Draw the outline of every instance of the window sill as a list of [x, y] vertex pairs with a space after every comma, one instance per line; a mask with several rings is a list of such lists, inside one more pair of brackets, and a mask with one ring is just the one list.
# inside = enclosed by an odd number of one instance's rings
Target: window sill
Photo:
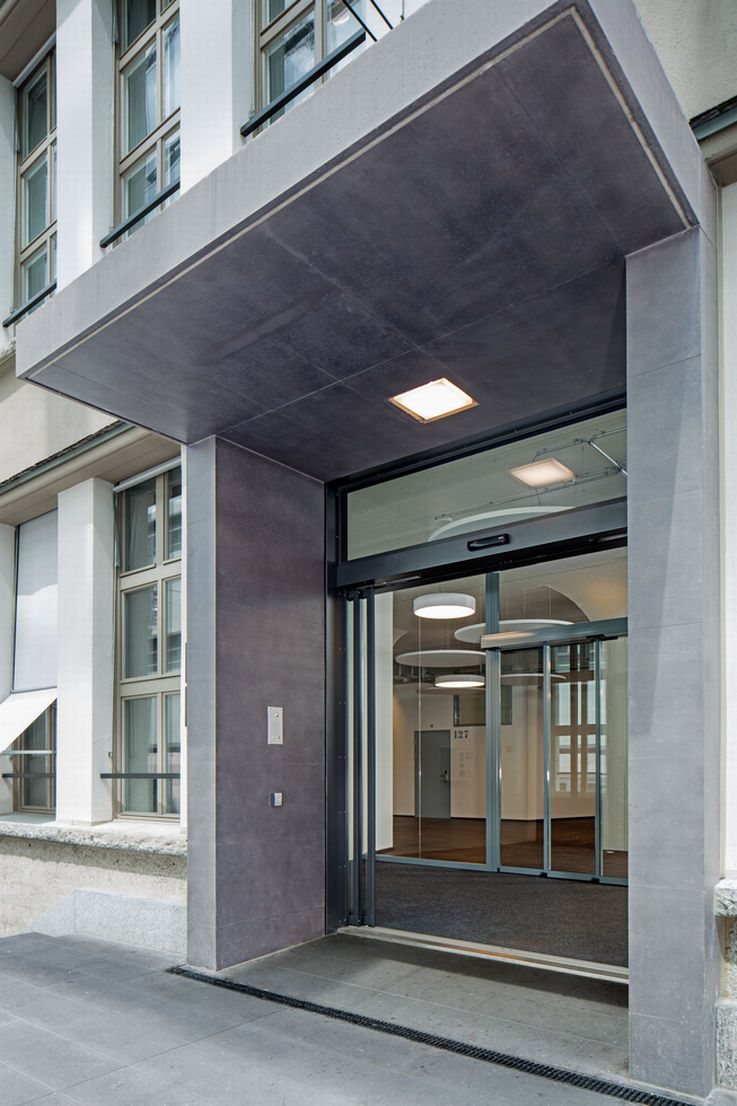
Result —
[[49, 841], [65, 844], [177, 856], [187, 856], [186, 832], [178, 827], [150, 822], [116, 821], [89, 826], [57, 822], [47, 816], [26, 814], [0, 815], [0, 836]]

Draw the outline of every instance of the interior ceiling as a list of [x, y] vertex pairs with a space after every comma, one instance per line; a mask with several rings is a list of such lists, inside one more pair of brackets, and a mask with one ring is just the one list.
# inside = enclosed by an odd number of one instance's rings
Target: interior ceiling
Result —
[[[36, 382], [189, 444], [214, 434], [326, 481], [346, 476], [562, 408], [582, 405], [625, 385], [625, 255], [683, 229], [683, 222], [574, 18], [564, 17], [390, 129], [359, 153], [165, 284], [31, 370]], [[476, 408], [424, 425], [390, 405], [387, 397], [445, 375], [476, 398]], [[145, 254], [145, 225], [134, 240]]]

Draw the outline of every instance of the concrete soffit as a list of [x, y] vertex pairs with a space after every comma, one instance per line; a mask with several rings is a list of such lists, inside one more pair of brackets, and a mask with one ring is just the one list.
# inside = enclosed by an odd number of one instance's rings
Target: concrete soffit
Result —
[[[623, 257], [701, 222], [712, 235], [713, 201], [698, 148], [631, 5], [622, 0], [519, 5], [511, 27], [509, 8], [468, 0], [461, 18], [451, 0], [433, 0], [226, 162], [17, 327], [17, 375], [188, 444], [215, 434], [324, 480], [475, 436], [486, 429], [566, 405], [583, 407], [597, 396], [624, 388], [625, 340]], [[478, 407], [455, 418], [423, 426], [387, 406], [387, 396], [440, 375], [448, 375], [478, 399]], [[437, 56], [418, 61], [413, 33]], [[443, 78], [430, 88], [428, 70]]]

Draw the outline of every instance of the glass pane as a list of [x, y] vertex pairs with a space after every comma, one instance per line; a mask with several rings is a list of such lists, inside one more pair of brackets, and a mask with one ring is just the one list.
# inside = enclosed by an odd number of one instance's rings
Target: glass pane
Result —
[[124, 73], [124, 119], [125, 152], [130, 151], [154, 129], [157, 123], [156, 83], [157, 75], [155, 44], [151, 44]]
[[156, 479], [150, 479], [135, 486], [124, 493], [124, 507], [123, 516], [124, 534], [123, 571], [126, 572], [154, 564], [156, 559]]
[[617, 618], [625, 618], [627, 614], [627, 550], [620, 548], [507, 571], [500, 575], [500, 631], [517, 633]]
[[[359, 23], [351, 13], [342, 0], [328, 0], [327, 21], [327, 50], [329, 54], [349, 37], [361, 28]], [[366, 19], [365, 6], [363, 0], [352, 3], [352, 7], [362, 19]]]
[[[484, 675], [485, 656], [477, 647], [484, 625], [478, 622], [485, 610], [485, 576], [473, 576], [438, 585], [432, 584], [375, 596], [377, 698], [376, 703], [376, 779], [377, 783], [376, 846], [378, 854], [480, 864], [486, 862], [486, 755]], [[438, 607], [443, 593], [459, 593], [470, 598], [464, 614]]]
[[[54, 748], [53, 727], [54, 708], [52, 707], [33, 722], [31, 726], [21, 735], [19, 745], [22, 750], [42, 750]], [[27, 807], [49, 809], [54, 806], [54, 779], [40, 778], [38, 779], [25, 779], [21, 781], [22, 806]], [[33, 755], [16, 757], [14, 770], [19, 772], [42, 775], [54, 772], [54, 756]]]
[[[266, 52], [266, 73], [267, 83], [266, 96], [269, 103], [314, 66], [315, 62], [315, 44], [314, 19], [311, 13], [299, 22], [270, 46]], [[310, 90], [306, 90], [301, 96], [307, 95]]]
[[124, 50], [154, 21], [156, 14], [156, 0], [123, 0], [123, 38], [122, 49]]
[[51, 217], [51, 222], [56, 221], [57, 205], [57, 145], [55, 142], [51, 148], [52, 164], [52, 191], [51, 198], [52, 202]]
[[166, 591], [166, 672], [178, 672], [181, 664], [181, 577], [165, 581]]
[[[181, 769], [180, 746], [180, 697], [179, 693], [165, 695], [164, 700], [165, 746], [165, 754], [164, 771], [180, 773]], [[165, 784], [165, 799], [166, 813], [177, 815], [180, 811], [180, 780], [167, 780]]]
[[[529, 518], [626, 496], [626, 479], [619, 466], [626, 465], [625, 412], [617, 412], [553, 431], [350, 492], [347, 498], [348, 524], [348, 555], [350, 559], [476, 531], [483, 532]], [[540, 475], [544, 470], [528, 468], [516, 477], [511, 470], [543, 460], [560, 462], [559, 475]], [[533, 487], [529, 481], [541, 479], [548, 482]], [[598, 450], [604, 450], [613, 460], [607, 460]], [[406, 417], [398, 413], [388, 418]]]
[[[123, 177], [123, 185], [124, 217], [134, 214], [150, 202], [158, 192], [156, 159], [154, 154], [150, 154], [144, 161], [140, 162]], [[138, 223], [134, 230], [153, 217], [156, 211], [152, 211]]]
[[[157, 731], [157, 697], [123, 700], [123, 734], [124, 738], [123, 771], [127, 773], [151, 773], [159, 771]], [[157, 813], [159, 780], [125, 780], [123, 787], [123, 809], [130, 812]]]
[[51, 252], [50, 269], [50, 280], [54, 280], [56, 278], [57, 270], [57, 239], [55, 234], [50, 241]]
[[45, 246], [22, 264], [23, 303], [27, 301], [43, 289], [47, 283], [47, 251]]
[[557, 871], [596, 874], [595, 820], [596, 816], [596, 696], [594, 643], [551, 646], [551, 791], [550, 796], [551, 868]]
[[180, 137], [178, 133], [166, 139], [164, 147], [164, 186], [166, 186], [180, 180]]
[[48, 167], [45, 155], [38, 161], [23, 175], [22, 182], [24, 219], [23, 220], [23, 246], [25, 246], [47, 227], [47, 197]]
[[506, 720], [502, 717], [501, 740], [501, 864], [505, 866], [536, 869], [544, 867], [544, 758], [543, 735], [543, 649], [539, 647], [501, 653], [501, 686], [511, 688]]
[[166, 555], [167, 559], [180, 557], [182, 550], [182, 484], [181, 469], [177, 467], [167, 473], [166, 483], [167, 513], [167, 546]]
[[24, 157], [28, 154], [46, 137], [48, 124], [48, 90], [47, 71], [45, 67], [25, 90], [23, 98], [23, 115], [24, 119], [22, 153]]
[[145, 588], [124, 592], [125, 659], [124, 674], [125, 678], [145, 677], [158, 674], [158, 620], [157, 587], [153, 585]]
[[602, 642], [601, 677], [601, 767], [602, 813], [601, 835], [602, 845], [602, 872], [604, 876], [626, 878], [628, 874], [627, 768], [627, 638]]
[[269, 23], [285, 10], [291, 0], [264, 0], [264, 22]]
[[163, 31], [163, 118], [167, 117], [180, 106], [179, 71], [180, 47], [179, 20], [177, 16]]

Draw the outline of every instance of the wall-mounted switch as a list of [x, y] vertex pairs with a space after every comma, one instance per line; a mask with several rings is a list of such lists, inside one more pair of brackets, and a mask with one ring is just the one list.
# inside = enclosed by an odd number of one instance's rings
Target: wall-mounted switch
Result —
[[267, 706], [267, 744], [274, 745], [283, 745], [284, 741], [283, 730], [283, 707]]
[[275, 792], [270, 794], [270, 805], [273, 807], [283, 807], [283, 792]]

